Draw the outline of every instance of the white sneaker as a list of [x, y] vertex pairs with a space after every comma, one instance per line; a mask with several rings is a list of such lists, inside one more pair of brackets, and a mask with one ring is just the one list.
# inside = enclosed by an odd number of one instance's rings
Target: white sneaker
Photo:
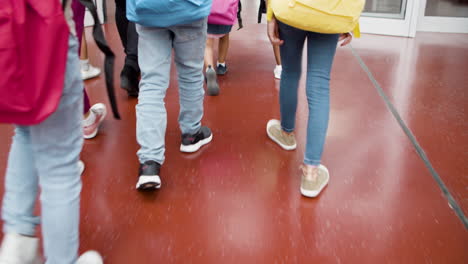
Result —
[[8, 233], [4, 235], [2, 244], [0, 250], [0, 264], [40, 264], [41, 260], [38, 253], [39, 239], [34, 237], [29, 237], [21, 235], [14, 233]]
[[81, 75], [83, 80], [94, 78], [100, 75], [101, 71], [99, 68], [95, 67], [88, 63], [89, 64], [82, 64], [81, 67]]
[[82, 175], [85, 169], [85, 165], [83, 161], [79, 160], [78, 163], [79, 171], [80, 175]]
[[268, 136], [281, 147], [286, 150], [292, 150], [296, 149], [297, 145], [294, 133], [293, 132], [289, 133], [285, 133], [282, 129], [280, 120], [272, 119], [267, 123], [267, 127], [266, 131]]
[[87, 251], [79, 257], [76, 263], [77, 264], [103, 264], [103, 260], [101, 256], [98, 252], [94, 251]]
[[277, 79], [281, 79], [282, 69], [282, 65], [276, 65], [275, 69], [274, 70], [274, 77]]
[[101, 103], [96, 103], [98, 104], [93, 105], [90, 110], [90, 114], [87, 119], [83, 120], [83, 131], [84, 137], [85, 139], [89, 139], [93, 138], [97, 135], [98, 131], [100, 125], [104, 119], [107, 113], [106, 107], [105, 105]]
[[330, 178], [328, 169], [324, 165], [320, 165], [317, 167], [312, 168], [302, 165], [301, 168], [302, 172], [302, 176], [300, 190], [302, 195], [313, 198], [319, 195], [322, 190], [326, 187], [328, 183]]

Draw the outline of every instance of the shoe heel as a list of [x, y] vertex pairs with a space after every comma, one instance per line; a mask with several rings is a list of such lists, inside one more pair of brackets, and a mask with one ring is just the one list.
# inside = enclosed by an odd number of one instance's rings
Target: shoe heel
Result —
[[207, 83], [207, 87], [208, 95], [213, 96], [215, 96], [219, 94], [219, 86], [217, 82], [217, 75], [215, 71], [214, 70], [210, 70], [206, 72]]

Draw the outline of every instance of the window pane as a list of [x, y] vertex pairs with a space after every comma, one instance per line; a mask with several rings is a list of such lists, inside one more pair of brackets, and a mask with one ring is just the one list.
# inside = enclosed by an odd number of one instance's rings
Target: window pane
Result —
[[426, 16], [433, 16], [454, 17], [468, 17], [468, 0], [427, 0], [426, 8], [425, 13]]
[[376, 13], [395, 14], [399, 14], [401, 13], [403, 0], [367, 0], [365, 4], [364, 12]]

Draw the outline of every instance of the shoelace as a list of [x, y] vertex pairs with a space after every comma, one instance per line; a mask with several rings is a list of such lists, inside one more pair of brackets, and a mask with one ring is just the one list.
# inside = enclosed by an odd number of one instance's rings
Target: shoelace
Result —
[[318, 180], [318, 176], [319, 171], [318, 167], [311, 168], [303, 164], [299, 166], [300, 170], [301, 168], [302, 174], [308, 181], [312, 181], [314, 182]]

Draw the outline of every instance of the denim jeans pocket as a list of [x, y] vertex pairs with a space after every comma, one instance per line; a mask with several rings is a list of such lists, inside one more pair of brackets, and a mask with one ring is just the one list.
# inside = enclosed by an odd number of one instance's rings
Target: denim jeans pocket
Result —
[[175, 41], [178, 42], [185, 42], [193, 40], [198, 38], [204, 35], [206, 35], [207, 25], [207, 19], [205, 18], [187, 24], [179, 25], [175, 26], [173, 30], [174, 30], [176, 36]]

